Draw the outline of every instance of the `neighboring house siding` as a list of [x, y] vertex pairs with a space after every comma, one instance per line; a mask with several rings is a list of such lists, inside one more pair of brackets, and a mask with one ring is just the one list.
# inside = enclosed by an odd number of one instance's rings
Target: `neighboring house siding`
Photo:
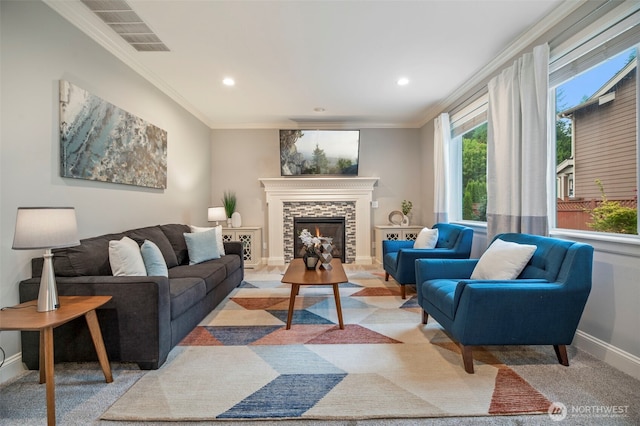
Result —
[[615, 100], [602, 105], [595, 104], [574, 112], [575, 128], [575, 197], [585, 199], [600, 199], [601, 193], [594, 180], [600, 179], [604, 185], [605, 192], [608, 199], [632, 199], [637, 195], [636, 168], [637, 160], [636, 143], [636, 71], [635, 68], [614, 87], [616, 94]]

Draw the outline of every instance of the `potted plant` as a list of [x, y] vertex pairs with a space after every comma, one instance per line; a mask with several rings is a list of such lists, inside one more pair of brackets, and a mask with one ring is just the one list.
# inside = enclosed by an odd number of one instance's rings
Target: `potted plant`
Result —
[[222, 200], [225, 211], [227, 218], [228, 225], [231, 226], [231, 218], [234, 212], [235, 212], [237, 199], [235, 193], [231, 191], [224, 191]]
[[403, 200], [401, 204], [401, 209], [404, 217], [403, 218], [402, 225], [407, 226], [409, 225], [409, 215], [411, 211], [413, 206], [411, 201], [405, 200]]

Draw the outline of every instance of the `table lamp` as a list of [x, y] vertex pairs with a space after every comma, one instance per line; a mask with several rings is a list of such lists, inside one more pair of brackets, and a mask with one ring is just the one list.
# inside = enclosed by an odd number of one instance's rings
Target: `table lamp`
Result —
[[208, 221], [211, 222], [215, 221], [217, 227], [219, 221], [226, 221], [227, 219], [226, 212], [224, 207], [211, 207], [209, 208], [208, 209]]
[[75, 211], [74, 207], [19, 207], [17, 213], [14, 239], [12, 248], [18, 250], [45, 249], [44, 261], [39, 290], [37, 305], [37, 312], [51, 311], [58, 308], [59, 304], [52, 259], [53, 255], [51, 249], [75, 246], [80, 244], [78, 237]]

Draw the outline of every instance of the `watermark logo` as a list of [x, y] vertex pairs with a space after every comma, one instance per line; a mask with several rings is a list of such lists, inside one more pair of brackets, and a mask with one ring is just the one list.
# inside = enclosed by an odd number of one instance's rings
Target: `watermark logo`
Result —
[[589, 405], [573, 406], [568, 407], [564, 404], [560, 402], [553, 402], [548, 409], [548, 414], [551, 420], [559, 422], [567, 418], [567, 417], [598, 418], [627, 417], [629, 406], [624, 405], [624, 406], [613, 405], [607, 406]]
[[567, 416], [568, 411], [566, 406], [562, 403], [558, 402], [553, 402], [548, 409], [548, 414], [552, 421], [560, 421], [564, 420]]

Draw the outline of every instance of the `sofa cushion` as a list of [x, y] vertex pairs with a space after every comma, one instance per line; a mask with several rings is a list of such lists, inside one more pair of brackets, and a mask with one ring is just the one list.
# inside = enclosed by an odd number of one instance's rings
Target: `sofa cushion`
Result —
[[193, 306], [202, 301], [206, 297], [205, 283], [201, 278], [180, 278], [170, 279], [169, 282], [171, 303], [171, 320], [173, 320], [187, 311]]
[[[116, 240], [120, 240], [125, 234], [119, 233], [117, 234], [109, 234], [91, 238], [80, 240], [81, 245], [63, 249], [74, 272], [68, 274], [69, 271], [56, 271], [56, 275], [63, 276], [106, 276], [113, 275], [109, 261], [109, 241]], [[56, 253], [57, 257], [61, 253]]]
[[160, 250], [168, 268], [170, 268], [178, 265], [176, 254], [168, 238], [159, 226], [151, 226], [132, 230], [125, 232], [128, 237], [136, 241], [141, 246], [145, 240], [152, 241]]
[[177, 264], [180, 265], [188, 264], [188, 249], [184, 237], [184, 233], [190, 232], [190, 229], [188, 225], [176, 224], [168, 224], [166, 225], [161, 225], [160, 228], [170, 242], [177, 259]]
[[574, 243], [570, 241], [550, 238], [535, 235], [523, 234], [509, 233], [499, 235], [499, 238], [505, 241], [511, 241], [526, 244], [533, 244], [537, 246], [536, 252], [518, 278], [544, 279], [551, 282], [556, 281], [568, 249]]
[[455, 225], [445, 224], [439, 224], [433, 228], [438, 230], [438, 240], [436, 246], [438, 248], [442, 248], [453, 249], [457, 242], [461, 232], [462, 232], [459, 226]]
[[207, 293], [225, 280], [227, 275], [224, 259], [228, 257], [237, 257], [235, 256], [225, 256], [224, 258], [208, 261], [194, 265], [182, 265], [169, 269], [169, 279], [180, 278], [196, 278], [204, 280]]
[[219, 263], [223, 263], [226, 269], [226, 276], [229, 276], [239, 269], [241, 269], [241, 264], [242, 264], [240, 256], [236, 255], [227, 255], [217, 260]]

